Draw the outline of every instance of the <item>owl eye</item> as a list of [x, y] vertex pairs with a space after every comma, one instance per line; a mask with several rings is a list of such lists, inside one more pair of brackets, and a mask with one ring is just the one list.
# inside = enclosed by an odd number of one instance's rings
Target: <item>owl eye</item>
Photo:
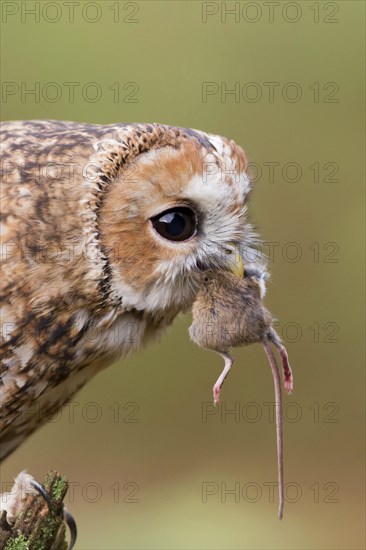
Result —
[[191, 238], [196, 233], [197, 225], [196, 215], [189, 207], [176, 207], [159, 214], [151, 219], [152, 225], [159, 235], [164, 238], [171, 241], [185, 241]]

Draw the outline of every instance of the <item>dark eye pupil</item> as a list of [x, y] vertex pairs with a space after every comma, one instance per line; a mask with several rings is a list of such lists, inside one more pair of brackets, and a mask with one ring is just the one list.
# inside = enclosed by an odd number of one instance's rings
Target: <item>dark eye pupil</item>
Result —
[[171, 212], [161, 217], [159, 221], [161, 223], [165, 223], [165, 229], [168, 234], [172, 237], [177, 237], [182, 234], [185, 228], [186, 222], [185, 218], [181, 213], [177, 212]]
[[189, 239], [195, 234], [196, 228], [196, 220], [194, 212], [190, 208], [184, 207], [180, 207], [178, 208], [171, 209], [158, 215], [151, 219], [154, 229], [163, 237], [172, 241], [183, 241]]

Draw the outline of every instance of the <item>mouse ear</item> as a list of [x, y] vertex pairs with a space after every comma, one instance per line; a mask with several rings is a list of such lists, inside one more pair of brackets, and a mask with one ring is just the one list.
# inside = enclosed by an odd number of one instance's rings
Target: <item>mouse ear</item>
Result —
[[253, 279], [258, 283], [260, 291], [260, 295], [261, 299], [263, 299], [266, 293], [266, 287], [265, 282], [269, 277], [268, 273], [265, 271], [260, 271], [259, 269], [253, 268], [246, 268], [244, 274], [244, 278]]

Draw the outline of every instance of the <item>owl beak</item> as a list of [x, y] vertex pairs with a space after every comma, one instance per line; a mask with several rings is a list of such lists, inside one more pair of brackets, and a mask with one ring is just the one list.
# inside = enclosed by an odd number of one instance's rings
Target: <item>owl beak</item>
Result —
[[235, 276], [239, 278], [243, 278], [244, 274], [244, 266], [242, 258], [239, 249], [237, 245], [232, 243], [228, 243], [225, 247], [224, 252], [226, 256], [225, 260], [226, 266]]

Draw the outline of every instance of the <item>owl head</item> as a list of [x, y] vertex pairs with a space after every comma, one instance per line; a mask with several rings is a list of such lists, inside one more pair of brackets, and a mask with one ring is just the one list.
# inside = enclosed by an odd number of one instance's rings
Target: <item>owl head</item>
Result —
[[122, 299], [124, 307], [147, 311], [165, 310], [171, 307], [183, 309], [193, 302], [202, 270], [233, 269], [233, 253], [238, 249], [245, 262], [253, 242], [253, 235], [246, 218], [246, 205], [251, 186], [246, 169], [247, 161], [243, 150], [231, 140], [199, 131], [154, 124], [135, 124], [115, 128], [113, 138], [99, 140], [92, 161], [95, 167], [94, 179], [90, 184], [95, 198], [97, 231], [104, 258], [110, 295], [116, 300]]

